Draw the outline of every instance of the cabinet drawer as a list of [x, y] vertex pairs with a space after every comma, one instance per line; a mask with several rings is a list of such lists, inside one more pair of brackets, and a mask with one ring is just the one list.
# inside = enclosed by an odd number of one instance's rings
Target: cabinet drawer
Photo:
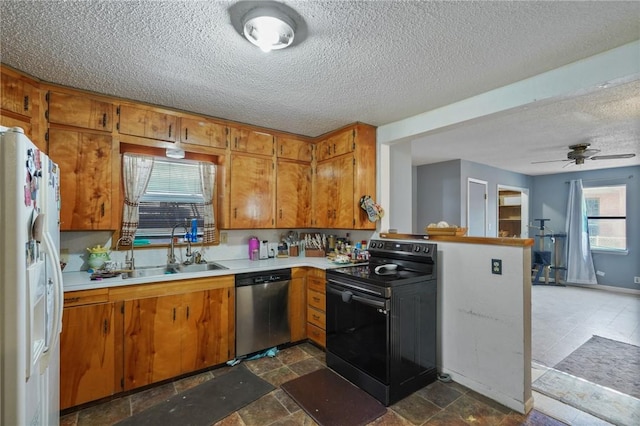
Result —
[[103, 303], [108, 301], [108, 288], [100, 288], [102, 289], [80, 290], [81, 291], [68, 292], [64, 294], [64, 307], [93, 304], [98, 303]]
[[325, 293], [325, 280], [322, 278], [312, 276], [308, 276], [307, 281], [307, 288], [323, 294]]
[[307, 311], [307, 322], [317, 326], [325, 330], [326, 324], [326, 317], [324, 312], [317, 310], [313, 308], [309, 308]]
[[308, 288], [307, 295], [307, 300], [309, 307], [312, 307], [320, 311], [324, 312], [326, 309], [326, 295], [317, 291]]
[[321, 346], [324, 347], [326, 346], [326, 331], [312, 324], [308, 323], [307, 326], [307, 337]]

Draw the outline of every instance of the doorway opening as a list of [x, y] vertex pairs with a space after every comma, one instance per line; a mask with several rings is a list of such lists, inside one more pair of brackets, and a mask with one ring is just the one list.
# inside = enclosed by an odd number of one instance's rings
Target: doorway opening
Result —
[[498, 184], [497, 187], [497, 237], [524, 238], [529, 238], [529, 192], [528, 188], [523, 188]]

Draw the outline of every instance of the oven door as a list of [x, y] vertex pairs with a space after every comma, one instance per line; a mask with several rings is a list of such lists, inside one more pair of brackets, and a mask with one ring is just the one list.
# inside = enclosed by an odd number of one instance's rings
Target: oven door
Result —
[[385, 384], [389, 384], [389, 350], [390, 300], [367, 293], [365, 289], [331, 280], [327, 283], [326, 292], [326, 344], [327, 350], [349, 364], [355, 367]]

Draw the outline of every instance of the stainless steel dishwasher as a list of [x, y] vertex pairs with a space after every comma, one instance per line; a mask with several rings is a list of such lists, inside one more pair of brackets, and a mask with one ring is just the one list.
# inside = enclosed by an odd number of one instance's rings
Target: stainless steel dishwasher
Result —
[[291, 276], [291, 269], [281, 269], [270, 271], [264, 271], [255, 273], [237, 274], [235, 279], [236, 293], [236, 357], [247, 355], [285, 343], [290, 342], [290, 335], [288, 293]]

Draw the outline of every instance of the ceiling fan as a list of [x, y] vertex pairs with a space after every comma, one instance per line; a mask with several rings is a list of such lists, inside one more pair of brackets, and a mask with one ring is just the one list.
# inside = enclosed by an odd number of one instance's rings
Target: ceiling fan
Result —
[[623, 159], [635, 157], [636, 153], [602, 155], [594, 155], [601, 151], [597, 149], [589, 149], [591, 143], [582, 143], [569, 146], [570, 151], [567, 154], [567, 159], [539, 161], [532, 162], [531, 164], [563, 161], [564, 162], [575, 162], [576, 165], [584, 164], [586, 159], [595, 160], [600, 160]]

